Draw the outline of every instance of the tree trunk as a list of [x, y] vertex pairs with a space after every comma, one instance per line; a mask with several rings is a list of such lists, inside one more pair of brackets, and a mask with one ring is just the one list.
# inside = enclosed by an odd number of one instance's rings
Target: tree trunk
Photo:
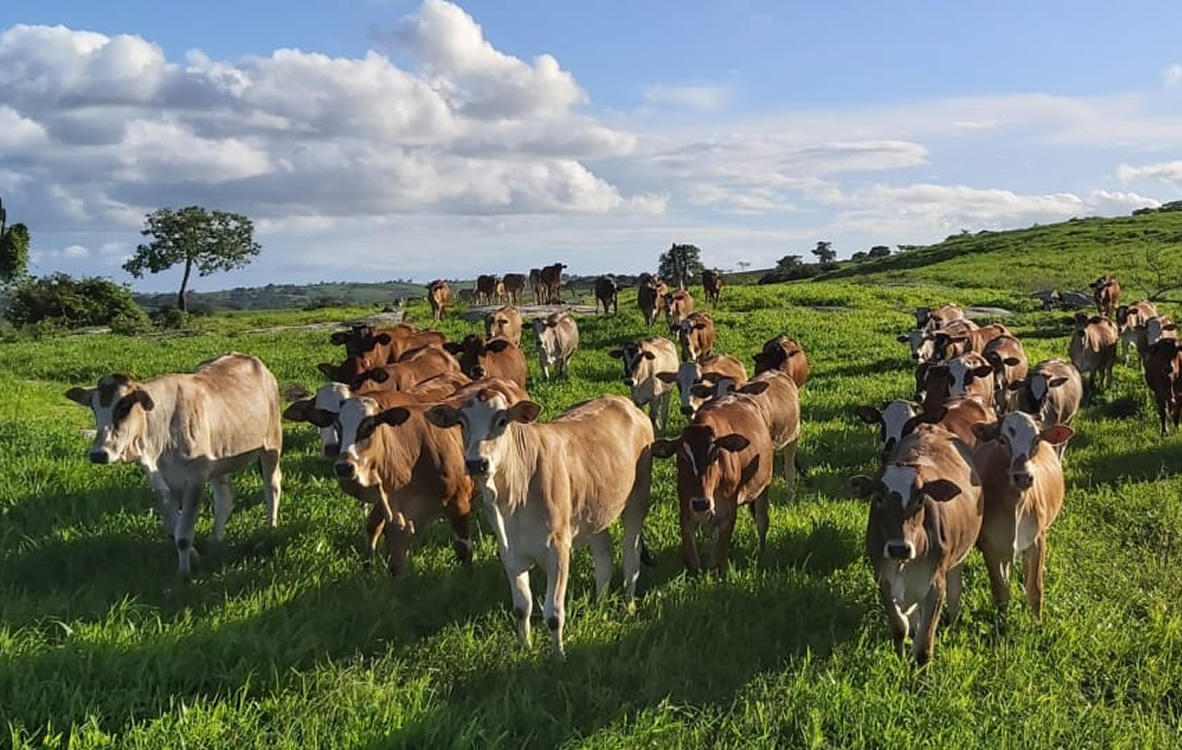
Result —
[[183, 312], [187, 312], [186, 292], [191, 273], [192, 265], [192, 260], [187, 258], [186, 262], [184, 272], [178, 297], [178, 309]]

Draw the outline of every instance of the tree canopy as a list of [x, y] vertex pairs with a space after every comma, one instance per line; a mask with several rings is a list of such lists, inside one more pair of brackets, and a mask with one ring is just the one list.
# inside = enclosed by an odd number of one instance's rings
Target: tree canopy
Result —
[[184, 270], [178, 298], [178, 309], [187, 310], [185, 293], [194, 267], [202, 278], [219, 271], [227, 271], [247, 266], [262, 249], [253, 239], [253, 223], [244, 215], [194, 206], [178, 209], [162, 208], [147, 215], [143, 236], [152, 238], [151, 243], [138, 245], [135, 255], [122, 267], [136, 278], [141, 278], [145, 272], [154, 274], [183, 263]]
[[832, 243], [827, 241], [818, 241], [815, 248], [812, 250], [812, 254], [817, 257], [819, 263], [823, 266], [832, 265], [836, 260], [837, 253], [832, 247]]
[[0, 284], [9, 284], [19, 280], [26, 276], [29, 258], [29, 248], [30, 238], [27, 226], [21, 222], [7, 227], [7, 213], [0, 198]]
[[669, 250], [661, 254], [659, 261], [658, 272], [661, 277], [680, 288], [686, 287], [690, 280], [699, 275], [705, 269], [700, 259], [700, 249], [692, 244], [675, 244], [671, 245]]

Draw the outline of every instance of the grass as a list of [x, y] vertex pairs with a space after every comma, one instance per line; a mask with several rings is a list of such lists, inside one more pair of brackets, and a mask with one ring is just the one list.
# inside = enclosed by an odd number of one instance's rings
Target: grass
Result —
[[[204, 555], [190, 584], [175, 579], [176, 554], [160, 534], [149, 491], [137, 468], [86, 464], [88, 413], [65, 400], [62, 391], [116, 369], [142, 377], [191, 367], [229, 348], [260, 355], [284, 385], [316, 386], [315, 363], [340, 357], [323, 330], [250, 333], [240, 320], [214, 319], [200, 335], [140, 340], [109, 336], [69, 337], [0, 345], [0, 652], [0, 730], [14, 747], [736, 747], [1169, 747], [1182, 735], [1182, 579], [1176, 574], [1182, 523], [1181, 437], [1157, 437], [1152, 406], [1139, 372], [1119, 366], [1114, 387], [1080, 414], [1068, 452], [1066, 509], [1051, 531], [1046, 614], [1039, 624], [1018, 608], [1008, 634], [997, 634], [981, 557], [970, 557], [962, 619], [941, 629], [933, 667], [920, 674], [894, 655], [861, 546], [867, 509], [843, 490], [847, 476], [873, 469], [874, 435], [851, 414], [855, 404], [880, 403], [910, 391], [907, 350], [893, 340], [918, 303], [952, 301], [1024, 310], [1008, 320], [1034, 359], [1066, 354], [1066, 330], [1019, 295], [985, 287], [864, 285], [826, 282], [726, 289], [718, 311], [719, 349], [749, 360], [763, 340], [785, 330], [802, 341], [813, 373], [802, 394], [805, 423], [800, 455], [811, 476], [792, 502], [776, 480], [768, 551], [757, 560], [753, 524], [741, 517], [727, 581], [681, 575], [672, 465], [659, 461], [646, 534], [660, 564], [642, 572], [640, 607], [630, 616], [619, 599], [593, 602], [590, 555], [580, 550], [573, 566], [566, 663], [552, 663], [543, 627], [528, 650], [515, 641], [508, 588], [489, 533], [482, 533], [470, 571], [454, 563], [444, 523], [430, 528], [412, 549], [414, 575], [398, 581], [361, 566], [354, 551], [363, 515], [337, 488], [310, 427], [290, 424], [285, 431], [285, 492], [278, 529], [266, 529], [257, 474], [236, 479], [239, 500], [224, 546], [213, 545], [209, 511], [199, 521], [197, 547]], [[629, 294], [616, 317], [580, 317], [582, 340], [570, 381], [543, 383], [531, 358], [530, 391], [550, 419], [575, 401], [607, 392], [625, 393], [610, 347], [647, 332]], [[454, 318], [442, 327], [453, 337], [476, 327]], [[349, 319], [356, 311], [326, 311], [323, 319]], [[429, 317], [417, 300], [409, 310], [421, 322]]]

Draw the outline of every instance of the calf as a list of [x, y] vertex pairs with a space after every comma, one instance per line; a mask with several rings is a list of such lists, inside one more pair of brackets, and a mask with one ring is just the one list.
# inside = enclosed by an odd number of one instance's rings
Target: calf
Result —
[[485, 378], [497, 378], [511, 381], [525, 389], [527, 368], [525, 358], [520, 348], [505, 339], [499, 338], [486, 339], [483, 335], [469, 334], [460, 343], [450, 342], [443, 348], [457, 358], [461, 372], [474, 380]]
[[990, 342], [994, 339], [1004, 335], [1012, 335], [1003, 324], [991, 324], [977, 328], [955, 333], [950, 333], [948, 327], [934, 334], [933, 348], [935, 355], [934, 359], [947, 359], [970, 352], [982, 353]]
[[666, 319], [672, 331], [678, 329], [685, 318], [694, 311], [694, 302], [690, 293], [682, 288], [665, 294], [664, 299], [666, 310]]
[[915, 308], [916, 328], [926, 331], [933, 332], [946, 328], [947, 324], [955, 320], [966, 320], [965, 311], [954, 304], [946, 304], [939, 307], [925, 307]]
[[695, 386], [709, 380], [715, 384], [724, 379], [729, 379], [736, 387], [747, 383], [747, 375], [741, 361], [728, 355], [717, 355], [706, 359], [701, 363], [692, 361], [682, 362], [676, 371], [658, 371], [655, 377], [667, 384], [676, 384], [680, 395], [681, 413], [691, 417], [710, 394], [694, 393]]
[[[971, 331], [978, 330], [978, 326], [969, 319], [949, 321], [943, 328], [936, 331], [923, 330], [918, 328], [897, 337], [898, 342], [909, 344], [912, 354], [912, 358], [918, 362], [926, 362], [941, 359], [943, 355], [943, 350], [948, 344], [949, 338], [967, 335]], [[945, 338], [938, 338], [942, 333]]]
[[630, 388], [633, 403], [642, 408], [647, 404], [654, 431], [665, 429], [668, 421], [670, 397], [675, 385], [656, 376], [661, 372], [676, 372], [679, 366], [678, 355], [674, 343], [662, 337], [651, 337], [624, 344], [621, 348], [608, 352], [611, 357], [622, 360], [623, 366], [623, 382]]
[[[992, 405], [994, 397], [993, 368], [982, 356], [974, 351], [951, 358], [945, 362], [929, 365], [929, 379], [924, 402], [926, 410], [930, 410], [949, 398], [979, 397], [988, 405]], [[943, 375], [946, 371], [947, 377], [941, 380], [944, 390], [932, 387], [932, 375]]]
[[1098, 316], [1088, 317], [1081, 312], [1076, 318], [1076, 328], [1069, 342], [1069, 354], [1072, 362], [1081, 374], [1088, 373], [1088, 391], [1094, 396], [1097, 386], [1104, 387], [1111, 385], [1112, 373], [1115, 363], [1119, 335], [1115, 325], [1106, 318]]
[[435, 321], [442, 321], [444, 314], [444, 310], [451, 302], [451, 292], [450, 287], [446, 281], [437, 279], [432, 281], [428, 286], [428, 299], [432, 312], [433, 317]]
[[365, 387], [367, 383], [374, 383], [378, 388], [405, 391], [425, 380], [447, 372], [458, 372], [460, 368], [455, 359], [443, 349], [433, 346], [427, 346], [408, 352], [403, 360], [362, 370], [360, 366], [364, 361], [358, 362], [352, 357], [342, 365], [335, 367], [328, 363], [319, 363], [318, 368], [329, 381], [344, 383], [354, 390]]
[[950, 619], [955, 619], [959, 610], [963, 564], [978, 538], [983, 516], [981, 484], [970, 448], [952, 433], [934, 425], [922, 425], [899, 443], [893, 456], [873, 477], [861, 475], [851, 478], [850, 485], [856, 495], [872, 499], [864, 547], [879, 585], [880, 597], [897, 652], [902, 658], [906, 636], [914, 634], [912, 653], [920, 666], [931, 660], [940, 614], [947, 597]]
[[518, 273], [510, 273], [504, 275], [502, 281], [503, 289], [509, 305], [516, 306], [520, 303], [521, 296], [526, 286], [526, 276]]
[[579, 344], [579, 330], [574, 318], [567, 312], [555, 312], [545, 318], [535, 319], [532, 324], [535, 337], [541, 370], [545, 379], [550, 380], [551, 367], [555, 370], [556, 374], [565, 377], [569, 376], [569, 363]]
[[710, 356], [716, 340], [715, 324], [711, 317], [702, 312], [694, 312], [681, 320], [677, 327], [682, 359], [688, 361], [701, 361]]
[[1074, 433], [1070, 427], [1058, 424], [1044, 429], [1028, 414], [1016, 412], [1004, 416], [999, 422], [977, 424], [973, 427], [979, 439], [974, 455], [984, 489], [984, 517], [977, 543], [984, 556], [995, 604], [1000, 615], [1004, 620], [1009, 602], [1009, 573], [1011, 562], [1021, 553], [1023, 562], [1023, 579], [1028, 603], [1035, 617], [1041, 616], [1048, 529], [1060, 512], [1065, 492], [1062, 468], [1056, 446], [1062, 446]]
[[[1017, 410], [1036, 417], [1041, 429], [1047, 429], [1057, 424], [1069, 425], [1080, 406], [1083, 396], [1083, 385], [1079, 371], [1070, 363], [1057, 358], [1037, 363], [1024, 381], [1019, 381], [1009, 386], [1016, 396], [1014, 403]], [[1062, 458], [1066, 443], [1055, 446], [1058, 453]]]
[[485, 314], [484, 319], [486, 333], [489, 338], [499, 337], [509, 341], [519, 348], [522, 331], [522, 315], [516, 307], [505, 306]]
[[1000, 414], [1012, 411], [1015, 407], [1014, 393], [1010, 389], [1010, 384], [1026, 379], [1029, 369], [1027, 357], [1019, 340], [1009, 334], [994, 339], [986, 345], [982, 355], [992, 369], [993, 393], [992, 402]]
[[702, 273], [702, 281], [704, 293], [707, 303], [711, 305], [717, 305], [724, 282], [721, 274], [716, 270], [704, 269]]
[[1144, 372], [1145, 380], [1153, 395], [1163, 437], [1169, 434], [1169, 426], [1171, 421], [1176, 432], [1182, 417], [1182, 348], [1176, 340], [1164, 339], [1153, 345], [1149, 350], [1144, 360]]
[[474, 287], [478, 304], [492, 304], [495, 295], [497, 290], [497, 284], [499, 280], [495, 275], [481, 274], [475, 280]]
[[1121, 293], [1121, 286], [1115, 277], [1107, 275], [1101, 277], [1091, 284], [1093, 291], [1093, 298], [1095, 302], [1098, 314], [1110, 319], [1114, 317]]
[[648, 273], [642, 273], [638, 281], [638, 305], [647, 325], [651, 327], [654, 323], [663, 305], [664, 296], [660, 289], [663, 285], [660, 280]]
[[883, 465], [890, 460], [898, 443], [922, 424], [935, 424], [951, 432], [971, 447], [977, 442], [972, 427], [975, 423], [996, 420], [994, 409], [978, 397], [950, 398], [929, 411], [914, 402], [898, 399], [890, 402], [882, 411], [870, 406], [858, 406], [854, 412], [862, 421], [879, 427], [880, 434], [879, 462]]
[[[769, 431], [774, 451], [782, 453], [786, 492], [791, 496], [794, 492], [796, 481], [796, 455], [801, 426], [800, 404], [798, 387], [789, 374], [776, 370], [771, 370], [758, 374], [745, 384], [738, 387], [732, 392], [736, 397], [749, 399], [756, 407]], [[712, 401], [704, 404], [703, 409], [713, 408]]]
[[807, 357], [801, 345], [794, 339], [784, 333], [765, 342], [761, 351], [754, 355], [755, 371], [757, 375], [770, 370], [778, 370], [788, 373], [795, 382], [798, 387], [802, 387], [808, 379], [809, 367]]
[[612, 312], [618, 312], [618, 294], [619, 286], [614, 276], [610, 275], [602, 275], [596, 278], [594, 289], [594, 293], [596, 301], [596, 312], [598, 312], [600, 304], [602, 304], [605, 315], [609, 313], [609, 305]]
[[553, 652], [562, 657], [566, 591], [572, 545], [586, 544], [592, 548], [597, 595], [605, 596], [612, 574], [611, 524], [622, 515], [624, 585], [627, 601], [632, 601], [639, 572], [642, 528], [650, 501], [652, 427], [649, 418], [625, 398], [610, 395], [577, 404], [550, 423], [535, 423], [541, 407], [527, 400], [510, 406], [501, 393], [481, 391], [458, 406], [440, 405], [426, 412], [432, 424], [447, 431], [462, 423], [466, 469], [483, 488], [484, 502], [494, 506], [502, 541], [501, 558], [510, 582], [520, 639], [528, 644], [533, 596], [529, 582], [529, 569], [539, 562], [546, 572], [547, 591], [543, 615], [550, 630]]
[[707, 523], [716, 533], [713, 566], [722, 575], [727, 574], [730, 542], [739, 506], [748, 504], [757, 526], [760, 554], [764, 551], [769, 523], [767, 490], [772, 478], [773, 447], [768, 429], [758, 408], [749, 400], [726, 396], [711, 408], [701, 410], [676, 439], [659, 439], [652, 444], [653, 456], [660, 458], [677, 457], [677, 485], [683, 562], [688, 572], [698, 573], [702, 567], [695, 537], [698, 528]]
[[545, 304], [549, 302], [547, 289], [542, 280], [541, 273], [541, 269], [535, 268], [529, 270], [529, 282], [534, 298], [535, 304]]
[[396, 361], [409, 350], [429, 345], [442, 346], [447, 337], [439, 331], [425, 330], [418, 330], [407, 324], [399, 324], [395, 326], [374, 329], [369, 326], [356, 326], [349, 331], [335, 333], [329, 338], [333, 344], [346, 346], [346, 357], [357, 357], [365, 360], [364, 369], [371, 367]]
[[72, 387], [65, 394], [68, 399], [92, 409], [96, 424], [96, 436], [88, 454], [92, 463], [137, 462], [159, 497], [159, 509], [165, 531], [175, 539], [181, 576], [188, 578], [195, 553], [193, 542], [196, 516], [206, 483], [211, 486], [215, 509], [214, 538], [221, 542], [233, 505], [233, 493], [228, 476], [257, 461], [262, 474], [269, 526], [276, 527], [281, 494], [281, 471], [279, 465], [282, 442], [278, 386], [273, 375], [257, 357], [232, 352], [200, 364], [194, 373], [167, 374], [141, 382], [119, 373], [102, 377], [95, 388]]
[[1122, 355], [1126, 365], [1130, 364], [1130, 348], [1140, 354], [1140, 347], [1138, 347], [1139, 331], [1150, 318], [1157, 317], [1158, 313], [1153, 303], [1148, 300], [1143, 300], [1133, 305], [1127, 306], [1123, 305], [1116, 308], [1115, 319], [1119, 329]]

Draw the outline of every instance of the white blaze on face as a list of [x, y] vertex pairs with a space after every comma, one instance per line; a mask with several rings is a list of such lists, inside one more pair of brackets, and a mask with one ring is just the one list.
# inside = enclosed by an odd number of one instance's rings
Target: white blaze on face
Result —
[[920, 362], [926, 362], [930, 361], [934, 358], [936, 353], [935, 346], [935, 337], [929, 334], [923, 334], [921, 331], [921, 339], [919, 342], [918, 347], [914, 350], [917, 355]]
[[[921, 351], [926, 339], [924, 330], [919, 329], [912, 329], [908, 334], [908, 345], [913, 358], [918, 359], [923, 359], [925, 358]], [[929, 351], [928, 356], [931, 356]]]
[[135, 392], [129, 387], [104, 378], [91, 395], [91, 406], [95, 421], [95, 437], [90, 451], [92, 455], [105, 453], [107, 462], [134, 461], [138, 456], [128, 454], [131, 446], [145, 429], [143, 408], [129, 398]]
[[1023, 413], [1010, 413], [1002, 421], [1000, 430], [1001, 435], [1009, 449], [1011, 458], [1010, 463], [1011, 478], [1015, 473], [1029, 473], [1029, 461], [1034, 449], [1035, 443], [1040, 433], [1040, 427], [1030, 415]]
[[377, 403], [374, 399], [363, 397], [348, 398], [341, 406], [338, 419], [340, 427], [340, 456], [355, 461], [359, 460], [357, 433], [359, 427], [364, 418], [374, 416], [377, 412]]
[[958, 357], [948, 362], [950, 379], [949, 390], [949, 395], [953, 397], [963, 397], [967, 395], [967, 383], [970, 377], [976, 377], [971, 375], [971, 371], [973, 367], [972, 363], [965, 357]]
[[918, 413], [913, 404], [907, 401], [899, 399], [890, 402], [882, 412], [884, 445], [890, 443], [893, 439], [895, 445], [902, 437], [902, 431], [906, 422]]
[[[316, 409], [339, 415], [342, 404], [351, 397], [349, 387], [341, 383], [325, 383], [316, 392], [314, 405]], [[337, 424], [325, 427], [318, 428], [323, 446], [340, 445], [341, 437]]]
[[677, 373], [677, 384], [681, 399], [682, 408], [696, 409], [691, 392], [694, 385], [702, 381], [702, 369], [696, 362], [682, 362], [679, 367]]
[[460, 410], [460, 417], [466, 461], [487, 460], [489, 468], [487, 474], [491, 477], [495, 472], [495, 443], [504, 433], [507, 426], [507, 415], [508, 403], [506, 398], [499, 393], [486, 401], [474, 396], [465, 401]]
[[906, 511], [910, 502], [913, 490], [917, 479], [918, 469], [913, 466], [891, 465], [885, 466], [881, 480], [888, 493], [888, 502], [898, 493], [902, 509]]

